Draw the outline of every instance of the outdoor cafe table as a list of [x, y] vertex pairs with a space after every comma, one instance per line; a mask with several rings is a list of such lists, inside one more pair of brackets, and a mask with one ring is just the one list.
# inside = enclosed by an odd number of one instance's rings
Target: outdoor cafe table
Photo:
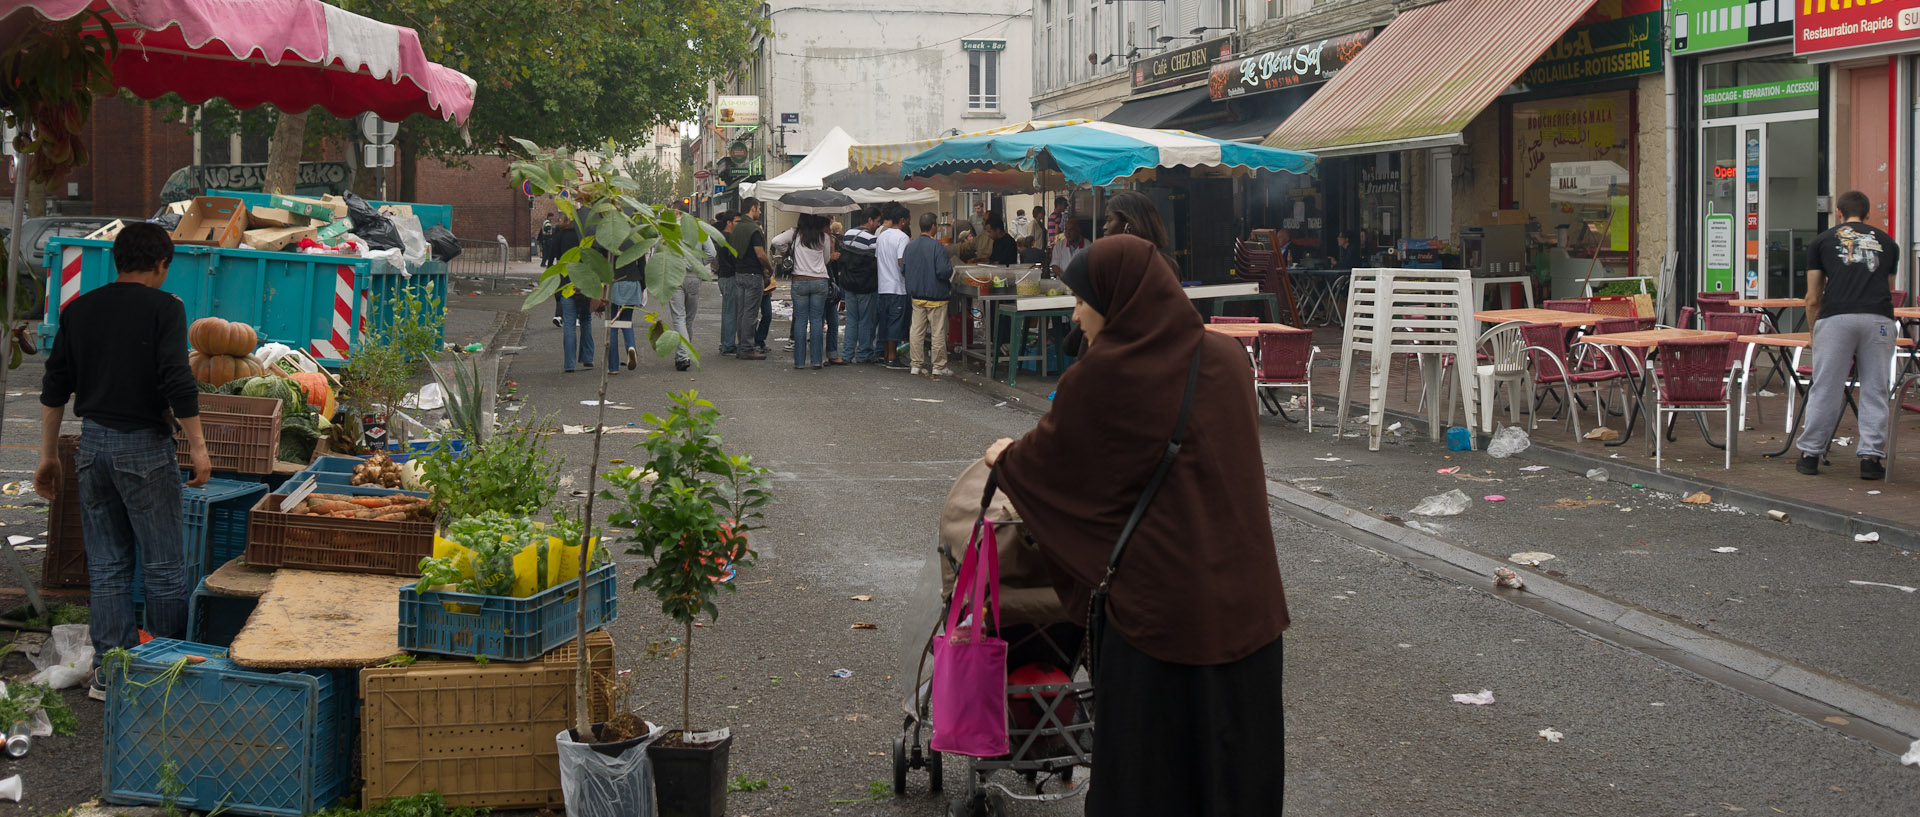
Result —
[[1475, 320], [1487, 324], [1496, 324], [1514, 321], [1521, 321], [1529, 323], [1549, 323], [1573, 327], [1590, 327], [1605, 317], [1589, 313], [1579, 313], [1539, 308], [1518, 308], [1516, 309], [1488, 310], [1475, 311], [1474, 316]]
[[[1739, 336], [1740, 342], [1782, 349], [1794, 350], [1795, 362], [1784, 368], [1786, 376], [1798, 394], [1799, 408], [1797, 414], [1787, 415], [1804, 419], [1811, 383], [1801, 379], [1798, 372], [1798, 356], [1801, 350], [1811, 348], [1811, 333], [1771, 333], [1767, 334]], [[1790, 421], [1786, 426], [1786, 438], [1781, 448], [1775, 451], [1763, 453], [1764, 457], [1776, 457], [1786, 454], [1792, 447], [1798, 432], [1798, 425]], [[1903, 337], [1895, 339], [1898, 347], [1910, 347], [1914, 345], [1913, 339]], [[1891, 417], [1897, 418], [1899, 408], [1896, 404]]]
[[1205, 326], [1208, 331], [1243, 340], [1256, 339], [1262, 332], [1275, 331], [1295, 331], [1295, 327], [1277, 323], [1234, 323], [1232, 324], [1209, 324]]
[[[1579, 342], [1605, 347], [1651, 350], [1663, 342], [1678, 340], [1734, 340], [1736, 333], [1685, 329], [1655, 329], [1641, 331], [1583, 336]], [[1616, 364], [1625, 375], [1636, 399], [1630, 411], [1626, 430], [1618, 440], [1606, 442], [1607, 447], [1623, 446], [1631, 437], [1639, 415], [1644, 413], [1645, 388], [1650, 377], [1636, 377], [1635, 367]], [[1649, 437], [1649, 450], [1653, 449], [1653, 439]], [[1656, 428], [1653, 433], [1662, 433]]]
[[1806, 298], [1759, 298], [1757, 299], [1734, 299], [1727, 302], [1731, 305], [1743, 309], [1760, 311], [1764, 314], [1772, 331], [1777, 332], [1784, 328], [1780, 321], [1785, 310], [1791, 308], [1805, 308]]

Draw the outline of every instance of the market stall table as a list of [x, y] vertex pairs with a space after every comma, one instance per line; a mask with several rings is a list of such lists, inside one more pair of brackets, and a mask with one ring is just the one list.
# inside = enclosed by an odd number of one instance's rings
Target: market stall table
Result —
[[[1736, 333], [1686, 329], [1655, 329], [1641, 331], [1583, 336], [1579, 342], [1597, 346], [1651, 351], [1663, 342], [1678, 340], [1734, 340]], [[1639, 415], [1644, 413], [1646, 378], [1636, 376], [1635, 367], [1617, 366], [1625, 375], [1636, 398], [1629, 414], [1627, 428], [1618, 440], [1605, 442], [1606, 447], [1623, 446], [1631, 437]], [[1649, 446], [1651, 451], [1653, 441], [1650, 437]]]
[[258, 669], [345, 668], [377, 666], [404, 653], [399, 647], [399, 587], [416, 582], [409, 577], [283, 569], [275, 572], [268, 589], [229, 650], [232, 661], [239, 666]]
[[[1798, 371], [1798, 360], [1802, 350], [1812, 347], [1811, 333], [1798, 333], [1777, 333], [1739, 336], [1740, 342], [1792, 351], [1794, 358], [1792, 365], [1786, 366], [1784, 372], [1795, 393], [1788, 396], [1790, 401], [1798, 396], [1798, 411], [1788, 411], [1785, 429], [1787, 438], [1780, 449], [1762, 455], [1768, 457], [1777, 457], [1786, 454], [1792, 447], [1799, 430], [1794, 418], [1803, 417], [1810, 392], [1811, 383], [1800, 378]], [[1897, 347], [1913, 347], [1914, 340], [1903, 337], [1896, 340]], [[1900, 405], [1896, 402], [1892, 416], [1897, 418]], [[1850, 394], [1846, 399], [1851, 402]]]

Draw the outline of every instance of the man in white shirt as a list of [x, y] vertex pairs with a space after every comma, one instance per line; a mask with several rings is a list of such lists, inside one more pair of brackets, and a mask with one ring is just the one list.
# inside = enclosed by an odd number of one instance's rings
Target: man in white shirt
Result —
[[1064, 274], [1073, 255], [1085, 249], [1089, 245], [1080, 234], [1078, 223], [1071, 219], [1065, 219], [1060, 237], [1053, 246], [1051, 262], [1055, 276]]
[[877, 336], [882, 348], [882, 359], [887, 368], [904, 369], [909, 368], [898, 359], [898, 345], [909, 338], [911, 314], [911, 301], [907, 293], [901, 262], [910, 239], [906, 232], [909, 216], [907, 208], [898, 204], [890, 204], [883, 212], [883, 226], [875, 242], [878, 267]]

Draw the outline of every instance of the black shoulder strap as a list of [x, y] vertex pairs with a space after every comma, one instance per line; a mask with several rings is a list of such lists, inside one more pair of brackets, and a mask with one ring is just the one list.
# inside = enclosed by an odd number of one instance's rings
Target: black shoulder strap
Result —
[[1144, 515], [1181, 448], [1184, 434], [1190, 418], [1197, 383], [1205, 335], [1195, 349], [1187, 380], [1181, 411], [1175, 428], [1167, 444], [1162, 458], [1148, 482], [1128, 521], [1120, 534], [1110, 558], [1106, 574], [1099, 589], [1107, 589], [1131, 537]]

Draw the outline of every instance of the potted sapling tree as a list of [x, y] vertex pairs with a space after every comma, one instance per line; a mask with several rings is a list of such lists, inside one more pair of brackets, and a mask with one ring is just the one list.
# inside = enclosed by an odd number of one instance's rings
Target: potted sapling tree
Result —
[[692, 390], [669, 394], [673, 407], [664, 415], [647, 414], [648, 433], [636, 448], [646, 453], [644, 465], [608, 475], [611, 487], [602, 497], [620, 503], [610, 518], [611, 524], [632, 530], [624, 540], [630, 552], [651, 560], [650, 568], [634, 583], [635, 590], [651, 590], [668, 616], [681, 625], [682, 686], [680, 724], [650, 747], [660, 817], [719, 817], [725, 813], [730, 735], [727, 729], [696, 732], [693, 726], [691, 691], [694, 622], [702, 615], [717, 620], [716, 594], [735, 590], [729, 580], [737, 570], [751, 566], [757, 557], [746, 542], [769, 498], [767, 470], [754, 465], [748, 456], [727, 453], [715, 428], [719, 415], [711, 403]]

